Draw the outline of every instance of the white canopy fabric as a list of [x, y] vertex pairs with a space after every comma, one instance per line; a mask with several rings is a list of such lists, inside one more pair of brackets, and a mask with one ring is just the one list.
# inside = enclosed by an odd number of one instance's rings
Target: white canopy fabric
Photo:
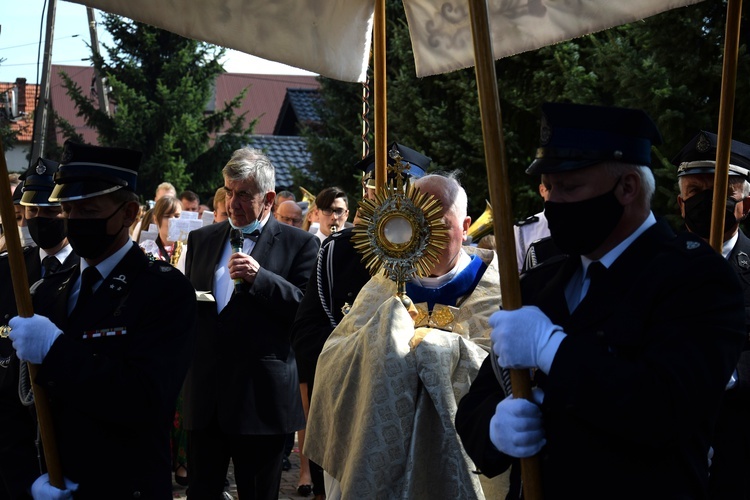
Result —
[[[375, 0], [77, 0], [78, 3], [133, 19], [191, 38], [208, 42], [300, 68], [342, 81], [364, 81], [369, 60], [373, 16]], [[696, 3], [700, 0], [488, 0], [495, 59], [531, 50], [648, 17], [667, 10]], [[467, 0], [403, 0], [411, 35], [418, 77], [426, 76], [474, 66], [474, 58]]]

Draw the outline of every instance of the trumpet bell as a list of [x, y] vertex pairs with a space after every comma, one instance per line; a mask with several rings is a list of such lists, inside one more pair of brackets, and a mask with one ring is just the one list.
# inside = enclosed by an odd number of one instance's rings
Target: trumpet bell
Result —
[[469, 239], [468, 243], [472, 243], [493, 232], [493, 220], [492, 209], [489, 201], [486, 201], [486, 208], [480, 217], [472, 223], [467, 231], [467, 235]]
[[299, 187], [299, 188], [302, 193], [302, 201], [307, 202], [308, 206], [312, 206], [314, 204], [316, 197], [310, 192], [304, 188], [303, 187]]

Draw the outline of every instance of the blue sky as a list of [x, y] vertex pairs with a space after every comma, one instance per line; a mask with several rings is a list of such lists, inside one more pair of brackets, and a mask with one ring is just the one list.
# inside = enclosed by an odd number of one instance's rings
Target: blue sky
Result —
[[[46, 11], [44, 7], [48, 0], [24, 0], [8, 3], [0, 15], [0, 59], [5, 59], [0, 64], [0, 82], [12, 82], [18, 77], [25, 77], [29, 83], [34, 83], [41, 79], [41, 67], [44, 55], [43, 41], [46, 30]], [[89, 62], [90, 50], [88, 46], [90, 39], [86, 9], [83, 5], [58, 0], [57, 6], [52, 55], [52, 64], [60, 64], [88, 66]], [[237, 72], [267, 74], [313, 74], [298, 69], [265, 60], [229, 49], [223, 65], [228, 72]], [[100, 43], [109, 43], [111, 39], [106, 31], [99, 25], [98, 34]], [[40, 50], [40, 32], [43, 45]]]

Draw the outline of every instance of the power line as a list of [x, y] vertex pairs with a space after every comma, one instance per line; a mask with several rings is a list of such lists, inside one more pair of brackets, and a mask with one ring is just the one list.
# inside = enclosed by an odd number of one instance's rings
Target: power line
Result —
[[[6, 50], [23, 47], [35, 45], [38, 45], [39, 41], [33, 41], [35, 42], [31, 42], [23, 44], [12, 46], [4, 47], [0, 47], [0, 50]], [[77, 34], [73, 34], [75, 35], [71, 35], [64, 37], [59, 37], [55, 38], [55, 41], [78, 37], [81, 35]]]

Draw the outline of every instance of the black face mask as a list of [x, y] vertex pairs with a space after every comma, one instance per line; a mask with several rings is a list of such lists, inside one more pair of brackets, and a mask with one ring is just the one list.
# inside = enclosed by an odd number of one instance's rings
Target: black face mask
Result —
[[33, 218], [27, 219], [27, 224], [32, 238], [37, 245], [43, 249], [50, 249], [56, 247], [65, 237], [65, 219], [59, 218], [53, 218], [38, 216]]
[[103, 255], [106, 250], [113, 244], [120, 232], [119, 231], [113, 235], [107, 234], [107, 223], [126, 203], [122, 203], [108, 218], [83, 219], [85, 218], [65, 219], [66, 223], [67, 237], [73, 249], [78, 256], [88, 259], [96, 259]]
[[[711, 218], [712, 213], [713, 195], [713, 190], [709, 189], [696, 194], [684, 201], [685, 222], [689, 230], [702, 238], [707, 239], [710, 237]], [[725, 232], [731, 230], [738, 222], [734, 214], [734, 211], [738, 201], [728, 197], [726, 204], [724, 228]]]
[[546, 201], [544, 205], [544, 212], [547, 219], [551, 237], [560, 250], [569, 255], [586, 255], [597, 249], [612, 232], [620, 220], [624, 211], [624, 207], [619, 202], [614, 194], [615, 189], [619, 183], [619, 178], [614, 187], [609, 192], [583, 201], [563, 203]]

